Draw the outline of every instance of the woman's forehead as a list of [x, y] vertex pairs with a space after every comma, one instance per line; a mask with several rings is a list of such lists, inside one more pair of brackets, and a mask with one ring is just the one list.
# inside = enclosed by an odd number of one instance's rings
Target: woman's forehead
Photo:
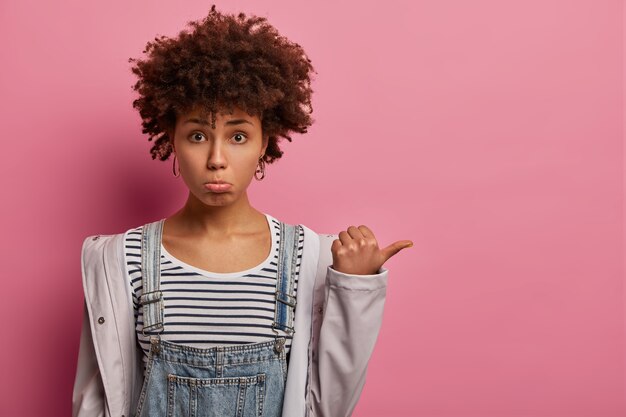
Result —
[[[234, 105], [230, 106], [222, 106], [217, 108], [216, 116], [219, 117], [229, 116], [247, 118], [255, 118], [256, 116], [251, 115], [246, 112], [242, 109]], [[196, 106], [191, 109], [187, 111], [182, 113], [181, 116], [186, 116], [200, 118], [208, 121], [211, 115], [211, 111], [205, 107], [200, 106]]]

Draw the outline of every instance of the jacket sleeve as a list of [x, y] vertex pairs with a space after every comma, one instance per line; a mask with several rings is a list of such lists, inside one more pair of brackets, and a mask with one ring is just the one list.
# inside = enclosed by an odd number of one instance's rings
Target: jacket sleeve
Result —
[[326, 235], [326, 240], [320, 247], [320, 268], [326, 272], [323, 305], [315, 303], [314, 310], [322, 315], [318, 338], [312, 342], [317, 344], [316, 354], [312, 358], [311, 390], [309, 404], [310, 417], [346, 417], [351, 415], [358, 401], [365, 383], [367, 366], [375, 345], [382, 322], [386, 293], [388, 270], [382, 266], [377, 274], [365, 275], [346, 274], [332, 269], [332, 254], [328, 246], [338, 235]]
[[85, 302], [77, 366], [72, 399], [72, 417], [101, 417], [105, 415], [104, 391], [93, 343], [90, 326], [90, 321], [86, 304]]

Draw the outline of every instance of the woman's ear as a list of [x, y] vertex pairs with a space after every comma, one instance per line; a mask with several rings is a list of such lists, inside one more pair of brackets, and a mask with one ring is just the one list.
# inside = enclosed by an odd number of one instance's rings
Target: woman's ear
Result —
[[168, 130], [168, 137], [171, 145], [174, 152], [176, 151], [175, 148], [175, 140], [174, 131], [172, 130]]

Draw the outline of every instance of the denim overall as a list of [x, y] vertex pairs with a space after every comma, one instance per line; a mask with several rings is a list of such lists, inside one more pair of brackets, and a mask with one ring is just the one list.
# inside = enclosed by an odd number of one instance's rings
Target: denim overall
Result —
[[142, 387], [139, 397], [135, 417], [172, 417], [177, 416], [194, 417], [253, 416], [274, 417], [281, 416], [287, 372], [285, 345], [287, 337], [292, 337], [295, 332], [293, 324], [296, 301], [294, 294], [295, 273], [300, 225], [292, 225], [280, 222], [279, 257], [277, 268], [275, 315], [272, 329], [276, 335], [268, 341], [240, 345], [200, 348], [178, 344], [161, 339], [159, 333], [163, 331], [163, 297], [160, 288], [160, 249], [164, 219], [144, 225], [142, 236], [142, 294], [139, 301], [143, 309], [144, 335], [150, 337], [151, 346]]

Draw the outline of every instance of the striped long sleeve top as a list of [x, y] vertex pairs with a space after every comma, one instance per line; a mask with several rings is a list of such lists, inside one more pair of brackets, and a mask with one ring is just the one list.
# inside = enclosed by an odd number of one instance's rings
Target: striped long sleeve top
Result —
[[[192, 266], [173, 256], [161, 244], [161, 289], [164, 301], [164, 330], [161, 334], [161, 338], [175, 343], [204, 348], [222, 345], [233, 345], [260, 342], [273, 339], [275, 335], [271, 328], [274, 317], [279, 241], [279, 221], [269, 214], [265, 214], [272, 233], [272, 243], [269, 255], [262, 263], [248, 270], [230, 273], [216, 273]], [[142, 334], [143, 318], [142, 308], [139, 304], [142, 288], [141, 253], [141, 241], [142, 225], [125, 232], [124, 237], [127, 278], [132, 291], [137, 342], [142, 350], [145, 371], [150, 344], [149, 337]], [[302, 256], [304, 235], [300, 232], [295, 283], [297, 292], [297, 277]], [[292, 339], [288, 337], [284, 348], [288, 359]]]

